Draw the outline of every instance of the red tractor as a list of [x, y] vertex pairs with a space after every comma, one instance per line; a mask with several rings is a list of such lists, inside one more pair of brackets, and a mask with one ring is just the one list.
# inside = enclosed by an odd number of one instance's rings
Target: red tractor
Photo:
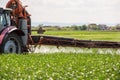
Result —
[[78, 40], [70, 38], [56, 37], [48, 36], [44, 36], [36, 35], [38, 36], [31, 35], [31, 20], [30, 15], [25, 9], [26, 6], [22, 6], [21, 2], [18, 0], [9, 0], [9, 1], [6, 6], [6, 9], [0, 8], [0, 53], [18, 53], [27, 52], [29, 51], [31, 47], [28, 45], [31, 45], [35, 47], [38, 45], [53, 45], [58, 47], [59, 46], [69, 46], [73, 47], [90, 48], [120, 48], [120, 43], [118, 42], [101, 41], [82, 40]]
[[[13, 25], [11, 17], [11, 11], [13, 10], [0, 8], [0, 51], [4, 53], [11, 53], [15, 52], [16, 53], [20, 53], [22, 51], [23, 47], [25, 47], [24, 45], [28, 44], [27, 43], [27, 34], [28, 36], [27, 21], [24, 19], [20, 19], [19, 22], [19, 26], [17, 26]], [[17, 27], [22, 26], [19, 28]]]
[[4, 53], [20, 53], [24, 51], [27, 51], [28, 35], [31, 34], [31, 23], [30, 16], [26, 10], [25, 11], [25, 6], [24, 8], [19, 0], [9, 0], [9, 1], [6, 6], [6, 9], [0, 8], [0, 34], [1, 32], [0, 39], [0, 51]]

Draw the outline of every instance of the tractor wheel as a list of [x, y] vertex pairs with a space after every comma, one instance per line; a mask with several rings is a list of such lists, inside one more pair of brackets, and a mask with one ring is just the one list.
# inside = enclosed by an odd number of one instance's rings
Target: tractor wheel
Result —
[[21, 41], [20, 37], [13, 33], [14, 34], [11, 34], [7, 35], [3, 41], [1, 48], [2, 53], [21, 53], [22, 52]]

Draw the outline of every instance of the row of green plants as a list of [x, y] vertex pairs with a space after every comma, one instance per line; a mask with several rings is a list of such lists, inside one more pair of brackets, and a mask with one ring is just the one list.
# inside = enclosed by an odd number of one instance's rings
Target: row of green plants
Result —
[[71, 53], [67, 54], [61, 53], [58, 53], [54, 54], [31, 54], [27, 55], [11, 54], [4, 54], [0, 55], [0, 80], [119, 80], [120, 78], [120, 55], [114, 54], [115, 55], [107, 54], [95, 54], [97, 53], [89, 54], [75, 54]]

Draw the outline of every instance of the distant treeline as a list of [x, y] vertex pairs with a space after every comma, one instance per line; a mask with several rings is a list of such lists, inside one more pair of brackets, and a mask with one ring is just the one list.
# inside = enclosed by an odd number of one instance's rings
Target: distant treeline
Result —
[[68, 30], [66, 31], [71, 30], [77, 30], [75, 31], [82, 30], [100, 30], [105, 31], [114, 30], [118, 30], [116, 31], [120, 30], [120, 25], [113, 26], [109, 26], [102, 24], [96, 25], [98, 24], [91, 24], [87, 25], [79, 25], [81, 26], [77, 25], [67, 26], [61, 26], [63, 27], [59, 26], [47, 26], [39, 25], [36, 27], [32, 27], [32, 29], [35, 29], [44, 28], [42, 29], [51, 31], [55, 30], [53, 31], [58, 30], [63, 30], [61, 31], [65, 30], [64, 31]]

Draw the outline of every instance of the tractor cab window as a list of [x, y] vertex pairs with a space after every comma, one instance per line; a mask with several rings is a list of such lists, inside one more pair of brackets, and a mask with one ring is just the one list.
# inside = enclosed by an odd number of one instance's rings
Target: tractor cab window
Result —
[[7, 13], [5, 14], [6, 18], [7, 26], [10, 26], [11, 24], [10, 16], [9, 13]]
[[3, 14], [1, 14], [0, 17], [0, 28], [2, 25], [2, 27], [6, 25], [5, 15]]
[[0, 14], [0, 26], [6, 27], [11, 25], [10, 17], [9, 13], [3, 13], [5, 14]]

